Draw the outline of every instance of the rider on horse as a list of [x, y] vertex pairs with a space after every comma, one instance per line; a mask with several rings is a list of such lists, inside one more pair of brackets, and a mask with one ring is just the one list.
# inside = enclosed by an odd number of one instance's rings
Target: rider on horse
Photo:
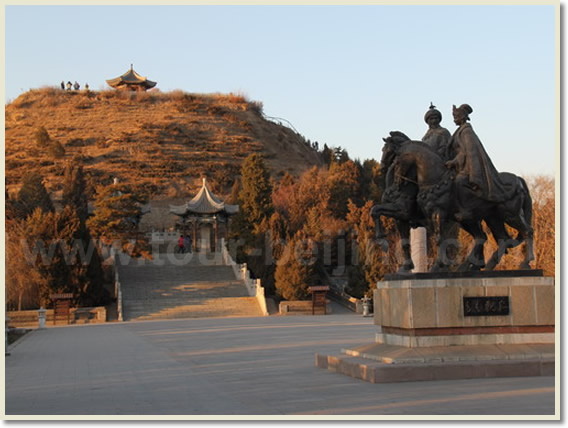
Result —
[[459, 107], [453, 106], [454, 123], [459, 127], [453, 134], [450, 144], [450, 151], [455, 157], [446, 163], [447, 167], [457, 169], [456, 184], [459, 188], [468, 188], [474, 191], [476, 196], [485, 200], [498, 203], [503, 202], [512, 197], [514, 190], [514, 186], [509, 186], [502, 181], [497, 170], [485, 150], [481, 142], [475, 133], [470, 123], [466, 123], [473, 110], [468, 104], [463, 104]]
[[447, 160], [449, 159], [448, 154], [450, 139], [451, 141], [451, 134], [447, 129], [440, 126], [440, 123], [442, 119], [442, 115], [440, 111], [436, 109], [432, 102], [424, 117], [424, 121], [428, 124], [429, 128], [425, 135], [423, 136], [422, 141], [430, 146], [442, 159]]

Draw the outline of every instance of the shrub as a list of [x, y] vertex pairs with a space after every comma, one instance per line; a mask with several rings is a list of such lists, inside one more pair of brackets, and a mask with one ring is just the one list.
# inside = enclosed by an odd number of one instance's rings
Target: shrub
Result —
[[35, 140], [38, 147], [43, 148], [47, 147], [50, 143], [51, 139], [48, 132], [45, 128], [46, 127], [40, 126], [36, 131], [34, 135]]
[[155, 104], [157, 100], [157, 94], [152, 92], [144, 91], [140, 92], [135, 92], [136, 96], [135, 95], [135, 100], [139, 102], [142, 102], [151, 104]]
[[80, 102], [75, 105], [76, 110], [77, 109], [81, 109], [79, 110], [85, 109], [89, 109], [93, 107], [93, 104], [89, 102], [83, 101]]
[[81, 138], [72, 138], [74, 139], [69, 139], [66, 144], [67, 146], [74, 147], [81, 147], [87, 145], [85, 141]]
[[237, 104], [245, 103], [248, 101], [247, 100], [244, 95], [240, 94], [230, 93], [228, 96], [228, 100], [230, 103]]
[[102, 149], [110, 147], [111, 141], [104, 138], [99, 138], [95, 139], [93, 138], [89, 138], [91, 139], [86, 140], [87, 145], [93, 144], [92, 143], [94, 139], [95, 141], [95, 143], [96, 147]]
[[57, 159], [64, 157], [65, 153], [65, 150], [63, 146], [58, 141], [55, 141], [51, 142], [48, 148], [49, 155]]
[[103, 99], [112, 99], [117, 97], [117, 93], [118, 91], [114, 89], [110, 90], [104, 90], [99, 92], [100, 97]]
[[262, 116], [263, 112], [263, 103], [260, 101], [250, 101], [248, 105], [248, 109], [253, 112], [260, 116]]

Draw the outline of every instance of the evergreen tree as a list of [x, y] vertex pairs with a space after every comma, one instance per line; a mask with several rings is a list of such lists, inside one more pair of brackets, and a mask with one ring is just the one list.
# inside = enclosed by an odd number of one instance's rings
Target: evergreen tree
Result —
[[333, 152], [324, 142], [324, 146], [321, 153], [322, 158], [323, 162], [327, 165], [330, 165], [333, 160], [334, 156]]
[[298, 233], [286, 246], [283, 254], [277, 264], [275, 271], [275, 288], [282, 298], [286, 300], [301, 300], [309, 297], [309, 287], [317, 283], [316, 269], [317, 265], [317, 259], [315, 255], [317, 247], [314, 242], [302, 233]]
[[229, 197], [228, 197], [226, 201], [228, 204], [235, 205], [240, 205], [239, 196], [240, 190], [241, 192], [241, 186], [240, 179], [236, 178], [231, 188], [231, 192]]
[[79, 219], [71, 209], [66, 208], [60, 213], [51, 212], [45, 213], [38, 207], [25, 221], [26, 259], [37, 272], [41, 279], [38, 285], [39, 303], [46, 308], [51, 302], [50, 297], [51, 293], [72, 293], [77, 294], [77, 283], [72, 276], [70, 265], [67, 256], [75, 241], [79, 227]]
[[79, 219], [79, 227], [75, 244], [79, 247], [74, 249], [79, 251], [81, 257], [75, 261], [74, 268], [74, 274], [77, 278], [77, 283], [80, 284], [80, 303], [85, 305], [92, 304], [98, 304], [104, 300], [106, 296], [103, 283], [104, 281], [104, 275], [101, 258], [87, 226], [88, 210], [88, 200], [86, 194], [86, 181], [83, 172], [82, 166], [71, 163], [69, 163], [66, 168], [64, 175], [64, 180], [62, 201], [65, 206], [73, 210]]
[[340, 163], [340, 164], [345, 162], [349, 160], [349, 157], [347, 151], [339, 146], [333, 149], [333, 155], [332, 162]]
[[[377, 246], [374, 240], [374, 221], [370, 214], [371, 209], [374, 204], [374, 201], [367, 201], [362, 207], [358, 207], [351, 201], [349, 201], [349, 211], [346, 219], [348, 223], [354, 239], [356, 240], [356, 258], [354, 266], [348, 270], [349, 279], [348, 288], [348, 292], [357, 297], [362, 297], [364, 294], [370, 297], [377, 282], [382, 279], [385, 273], [394, 271], [397, 264], [396, 255], [394, 251], [388, 251], [385, 253]], [[394, 222], [388, 221], [386, 226], [389, 243], [389, 248], [394, 248], [396, 239]]]
[[295, 182], [295, 180], [293, 176], [287, 172], [285, 172], [279, 184], [279, 186], [289, 186], [294, 184]]
[[253, 227], [259, 224], [265, 219], [269, 218], [273, 211], [272, 200], [272, 185], [269, 172], [264, 163], [263, 157], [257, 154], [252, 154], [246, 158], [242, 166], [241, 173], [241, 190], [239, 196], [241, 203], [241, 209], [246, 219]]
[[26, 220], [12, 218], [6, 220], [5, 229], [6, 234], [5, 247], [6, 268], [5, 277], [5, 288], [6, 304], [9, 309], [14, 310], [36, 309], [40, 307], [39, 300], [39, 287], [43, 280], [38, 271], [28, 261], [26, 257], [27, 240], [25, 238]]
[[270, 245], [272, 252], [272, 260], [277, 260], [281, 257], [284, 250], [285, 245], [288, 240], [288, 224], [284, 216], [278, 212], [274, 212], [270, 218], [269, 223], [269, 231]]
[[137, 194], [133, 193], [129, 186], [121, 184], [114, 184], [110, 186], [100, 186], [97, 190], [94, 215], [88, 219], [87, 225], [95, 237], [99, 237], [108, 242], [115, 240], [126, 241], [134, 237], [137, 227], [142, 215], [141, 205], [146, 202], [144, 198]]
[[[274, 266], [267, 266], [265, 259], [272, 255], [267, 253], [270, 249], [266, 242], [265, 236], [268, 230], [268, 221], [273, 211], [272, 198], [272, 184], [268, 170], [261, 155], [253, 154], [245, 159], [241, 168], [240, 189], [238, 195], [240, 210], [232, 219], [229, 236], [230, 244], [241, 239], [245, 241], [245, 246], [238, 246], [236, 257], [238, 263], [246, 262], [253, 277], [261, 279], [268, 292], [272, 292], [273, 274]], [[232, 190], [233, 195], [237, 190], [236, 185]]]
[[307, 216], [311, 209], [315, 209], [319, 214], [328, 213], [330, 193], [326, 178], [326, 171], [315, 166], [303, 174], [298, 182], [284, 190], [279, 196], [282, 200], [279, 203], [281, 212], [286, 213], [289, 223], [289, 234], [293, 235], [304, 227], [307, 221]]
[[51, 304], [50, 295], [54, 293], [73, 293], [76, 304], [93, 305], [106, 303], [106, 292], [103, 286], [103, 273], [100, 259], [85, 224], [87, 215], [86, 198], [80, 193], [85, 183], [79, 170], [67, 171], [64, 185], [63, 210], [55, 212], [39, 176], [33, 173], [25, 180], [17, 200], [22, 215], [34, 208], [29, 215], [15, 216], [7, 221], [7, 255], [6, 289], [10, 304], [20, 309], [29, 308], [46, 307]]
[[43, 178], [36, 172], [31, 172], [24, 176], [22, 186], [19, 191], [16, 200], [13, 205], [13, 210], [16, 217], [24, 218], [30, 215], [38, 208], [45, 213], [54, 211], [54, 206], [43, 183]]
[[335, 162], [331, 164], [327, 178], [327, 182], [330, 190], [330, 210], [336, 218], [344, 219], [348, 211], [348, 200], [351, 199], [356, 201], [360, 201], [360, 177], [358, 169], [353, 161], [350, 160], [340, 163]]
[[64, 172], [62, 201], [65, 206], [70, 206], [74, 207], [81, 222], [85, 228], [88, 215], [88, 200], [86, 192], [86, 182], [82, 166], [70, 162], [68, 163]]
[[366, 159], [363, 163], [358, 165], [360, 172], [360, 194], [367, 198], [367, 199], [375, 201], [375, 203], [379, 203], [381, 199], [382, 193], [380, 185], [380, 165], [375, 159]]

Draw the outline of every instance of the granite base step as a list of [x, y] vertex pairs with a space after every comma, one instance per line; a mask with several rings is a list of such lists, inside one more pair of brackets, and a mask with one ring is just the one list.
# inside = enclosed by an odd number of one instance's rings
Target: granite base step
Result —
[[315, 366], [372, 383], [384, 383], [482, 378], [541, 376], [555, 376], [555, 357], [553, 344], [470, 346], [456, 346], [415, 349], [374, 343], [349, 350], [345, 349], [340, 354], [330, 355], [315, 354]]

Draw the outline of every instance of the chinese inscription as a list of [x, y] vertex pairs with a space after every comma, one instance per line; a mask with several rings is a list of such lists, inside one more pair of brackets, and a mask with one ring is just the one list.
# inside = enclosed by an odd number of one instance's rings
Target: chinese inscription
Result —
[[502, 316], [509, 315], [509, 296], [493, 296], [491, 297], [463, 297], [464, 312], [464, 316]]

